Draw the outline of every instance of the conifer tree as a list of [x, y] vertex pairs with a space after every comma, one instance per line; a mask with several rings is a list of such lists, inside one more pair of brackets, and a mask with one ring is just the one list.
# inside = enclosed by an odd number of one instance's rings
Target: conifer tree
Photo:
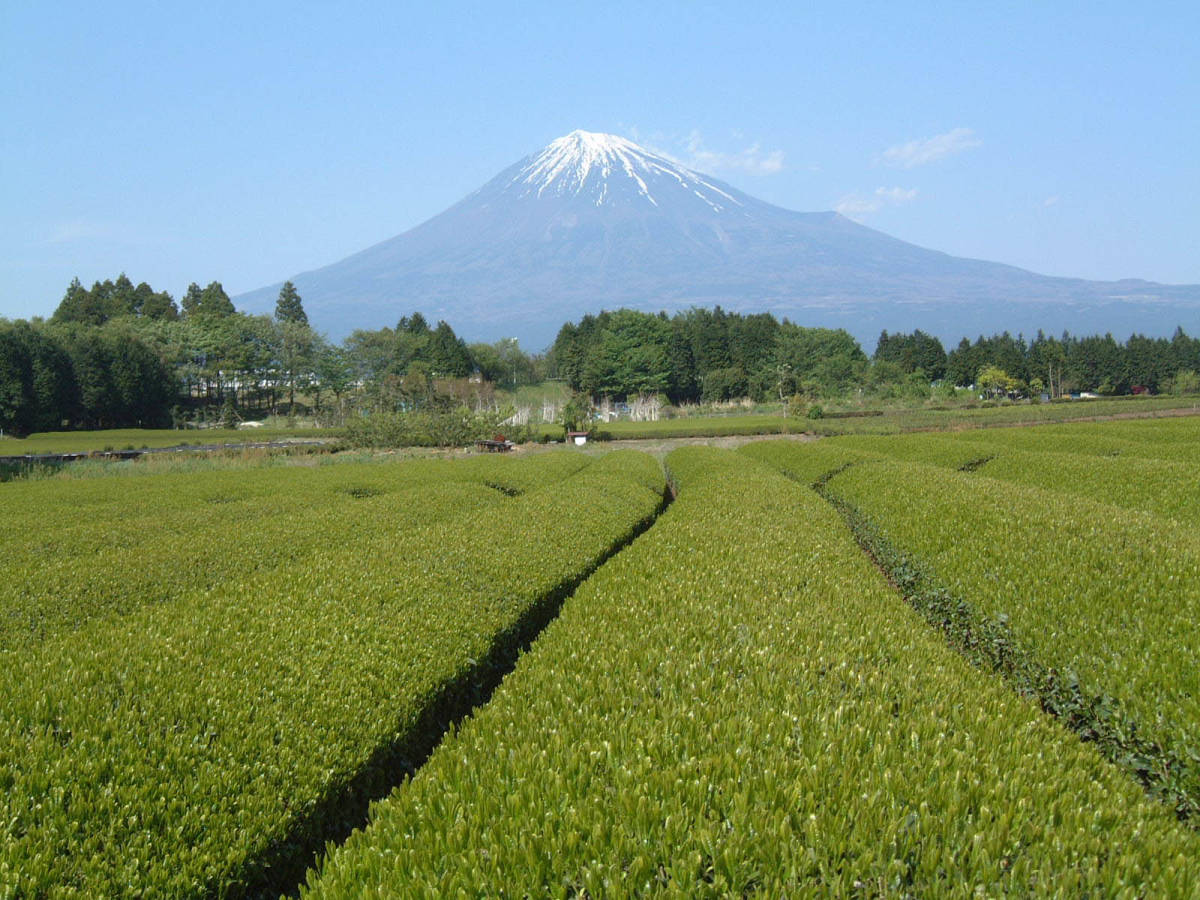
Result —
[[235, 308], [220, 282], [214, 280], [200, 292], [199, 301], [197, 312], [219, 317], [231, 316], [236, 312]]
[[184, 315], [192, 315], [198, 313], [200, 309], [202, 290], [197, 283], [193, 282], [189, 284], [181, 302], [182, 311]]
[[280, 322], [290, 322], [307, 326], [308, 319], [302, 304], [301, 298], [294, 285], [291, 281], [286, 281], [281, 288], [277, 301], [274, 314], [276, 320]]

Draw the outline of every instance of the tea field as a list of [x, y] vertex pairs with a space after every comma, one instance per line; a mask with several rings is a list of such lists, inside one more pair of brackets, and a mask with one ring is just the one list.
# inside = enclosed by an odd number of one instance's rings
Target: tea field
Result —
[[594, 456], [567, 449], [493, 457], [198, 469], [0, 483], [0, 898], [49, 897], [949, 897], [1200, 897], [1200, 417], [931, 433], [756, 441], [736, 451], [682, 446], [661, 459], [624, 449]]

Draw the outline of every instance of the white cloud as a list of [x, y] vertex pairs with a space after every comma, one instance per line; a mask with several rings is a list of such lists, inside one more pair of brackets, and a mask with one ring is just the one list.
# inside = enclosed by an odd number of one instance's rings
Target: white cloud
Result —
[[60, 223], [43, 242], [47, 244], [60, 244], [91, 240], [106, 239], [112, 238], [117, 231], [112, 226], [104, 223], [92, 222], [80, 219]]
[[879, 211], [886, 206], [899, 206], [909, 203], [917, 197], [918, 191], [914, 188], [907, 189], [898, 187], [879, 187], [871, 194], [854, 193], [844, 196], [835, 206], [836, 211], [849, 218], [858, 219]]
[[1042, 204], [1043, 208], [1048, 208], [1057, 205], [1060, 201], [1059, 195], [1052, 195], [1045, 199]]
[[981, 146], [983, 141], [976, 137], [971, 128], [959, 127], [940, 135], [911, 141], [888, 148], [881, 155], [881, 160], [885, 165], [902, 168], [912, 168], [934, 162], [963, 151]]
[[153, 246], [171, 243], [172, 239], [161, 231], [153, 232], [121, 222], [105, 221], [82, 218], [61, 221], [51, 226], [48, 234], [31, 242], [30, 246], [41, 246], [101, 244], [139, 246]]
[[[738, 171], [757, 176], [776, 174], [784, 168], [784, 154], [782, 150], [763, 151], [760, 144], [756, 142], [740, 150], [732, 152], [724, 152], [711, 150], [706, 147], [699, 131], [693, 130], [685, 141], [686, 155], [682, 161], [689, 167], [701, 172]], [[736, 133], [736, 137], [741, 137], [740, 133]]]
[[[631, 139], [684, 166], [702, 173], [715, 173], [723, 171], [735, 171], [755, 176], [771, 175], [783, 171], [785, 158], [783, 150], [764, 151], [759, 143], [755, 142], [739, 150], [729, 151], [720, 151], [709, 149], [699, 131], [694, 129], [686, 138], [671, 137], [658, 133], [643, 135], [633, 126], [626, 130]], [[739, 141], [745, 140], [742, 133], [734, 130], [732, 137]]]

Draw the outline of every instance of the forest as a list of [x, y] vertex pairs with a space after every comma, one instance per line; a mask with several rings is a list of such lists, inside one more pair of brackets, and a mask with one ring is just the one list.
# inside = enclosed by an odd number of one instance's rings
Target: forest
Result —
[[16, 435], [67, 428], [161, 427], [299, 413], [333, 425], [367, 413], [399, 413], [460, 406], [495, 406], [495, 392], [555, 379], [580, 396], [613, 400], [657, 395], [674, 406], [748, 398], [761, 404], [797, 398], [824, 402], [852, 396], [886, 402], [951, 397], [962, 387], [995, 397], [1056, 397], [1067, 394], [1189, 393], [1200, 389], [1200, 341], [1178, 328], [1171, 339], [1134, 335], [1122, 344], [1111, 335], [994, 335], [962, 340], [948, 352], [938, 338], [921, 332], [881, 334], [870, 356], [846, 330], [808, 327], [765, 313], [747, 314], [695, 307], [669, 316], [618, 308], [564, 324], [546, 354], [527, 354], [515, 339], [467, 344], [444, 320], [431, 325], [419, 311], [400, 318], [394, 327], [356, 331], [337, 345], [310, 327], [301, 298], [290, 281], [282, 287], [273, 316], [239, 313], [220, 283], [190, 284], [181, 301], [123, 275], [86, 287], [74, 279], [49, 320], [0, 320], [0, 431]]
[[724, 311], [719, 306], [712, 310], [695, 308], [668, 317], [621, 309], [563, 325], [549, 354], [552, 370], [575, 390], [589, 395], [616, 397], [662, 393], [674, 404], [748, 397], [761, 402], [797, 395], [828, 401], [857, 391], [885, 400], [909, 394], [928, 398], [934, 385], [946, 391], [974, 386], [985, 389], [981, 376], [1000, 379], [1003, 393], [1024, 396], [1086, 391], [1111, 395], [1196, 388], [1194, 372], [1200, 371], [1200, 340], [1186, 335], [1180, 327], [1170, 339], [1135, 335], [1122, 345], [1110, 335], [1048, 337], [1040, 332], [1031, 340], [1006, 333], [962, 341], [947, 353], [939, 339], [921, 332], [881, 334], [870, 358], [846, 330], [804, 327], [766, 313], [746, 315]]

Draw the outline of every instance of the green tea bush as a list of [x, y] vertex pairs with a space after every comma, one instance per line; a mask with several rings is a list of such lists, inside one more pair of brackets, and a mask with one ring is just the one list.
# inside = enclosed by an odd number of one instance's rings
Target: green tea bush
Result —
[[551, 485], [589, 464], [580, 454], [546, 452], [521, 463], [506, 457], [484, 456], [462, 461], [414, 460], [402, 463], [352, 463], [319, 467], [253, 468], [231, 471], [173, 471], [136, 478], [111, 476], [82, 480], [5, 484], [0, 526], [0, 660], [34, 642], [75, 629], [97, 617], [111, 617], [291, 565], [353, 543], [381, 509], [389, 510], [390, 526], [397, 529], [466, 513], [505, 519], [500, 496], [487, 486], [500, 484], [517, 493]]
[[1200, 841], [1112, 766], [995, 679], [971, 667], [908, 609], [859, 550], [836, 512], [812, 492], [738, 453], [687, 447], [667, 457], [679, 497], [653, 528], [589, 578], [485, 707], [442, 744], [413, 780], [373, 807], [371, 825], [331, 851], [301, 893], [306, 897], [762, 897], [1189, 896], [1200, 878]]
[[[6, 654], [0, 686], [0, 897], [236, 896], [278, 891], [292, 883], [306, 852], [355, 825], [364, 799], [385, 790], [438, 735], [443, 713], [470, 703], [499, 660], [511, 657], [537, 621], [584, 576], [651, 522], [663, 502], [664, 478], [657, 461], [637, 453], [593, 465], [581, 454], [549, 454], [529, 460], [412, 464], [417, 471], [440, 474], [441, 485], [389, 491], [383, 465], [374, 474], [331, 466], [322, 499], [291, 518], [291, 530], [304, 549], [287, 565], [247, 570], [152, 603], [131, 601], [121, 615], [99, 617]], [[187, 578], [194, 549], [208, 534], [182, 522], [173, 558], [179, 579]], [[507, 477], [523, 491], [514, 497], [471, 481]], [[280, 493], [302, 493], [306, 483], [292, 470], [293, 479], [262, 487]], [[324, 511], [338, 505], [354, 509], [353, 525]], [[117, 498], [92, 496], [109, 517], [115, 518]], [[339, 489], [377, 487], [382, 493], [357, 498]], [[348, 526], [342, 533], [325, 531], [334, 520]], [[80, 543], [105, 537], [85, 530]]]
[[841, 471], [828, 482], [829, 492], [862, 515], [884, 543], [912, 560], [928, 578], [983, 619], [1002, 621], [1017, 646], [1041, 667], [1045, 680], [1079, 686], [1079, 714], [1086, 729], [1094, 726], [1110, 735], [1115, 748], [1139, 748], [1124, 761], [1188, 816], [1200, 810], [1200, 670], [1195, 655], [1200, 619], [1200, 533], [1163, 517], [1059, 492], [911, 463], [869, 460]]

